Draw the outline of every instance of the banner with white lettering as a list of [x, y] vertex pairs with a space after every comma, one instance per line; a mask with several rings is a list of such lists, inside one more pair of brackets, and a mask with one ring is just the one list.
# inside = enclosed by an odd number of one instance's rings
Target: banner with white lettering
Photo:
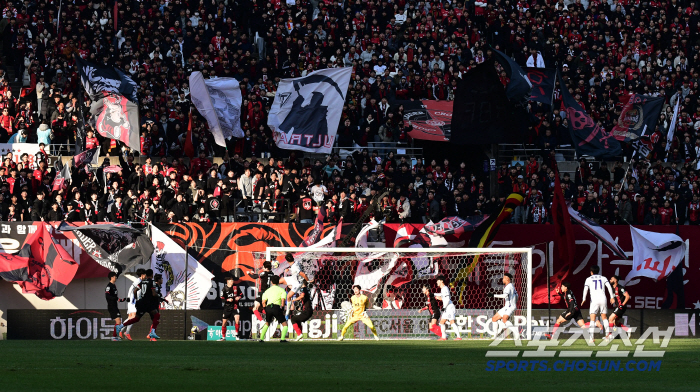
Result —
[[335, 140], [352, 71], [351, 67], [318, 70], [304, 77], [289, 79], [283, 79], [280, 83], [268, 119], [268, 124], [273, 131], [275, 141], [278, 147], [285, 149], [321, 153], [330, 153]]
[[55, 157], [49, 157], [49, 152], [45, 150], [41, 150], [38, 143], [0, 143], [0, 153], [4, 158], [8, 153], [12, 153], [12, 159], [14, 163], [22, 163], [22, 156], [27, 153], [27, 167], [33, 169], [38, 167], [38, 162], [42, 160], [47, 160], [47, 167], [51, 167], [54, 161]]

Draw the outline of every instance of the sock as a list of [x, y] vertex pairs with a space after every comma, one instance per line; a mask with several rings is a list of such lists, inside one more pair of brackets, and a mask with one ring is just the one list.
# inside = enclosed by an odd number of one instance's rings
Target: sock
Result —
[[375, 327], [373, 326], [370, 327], [370, 328], [374, 336], [378, 336], [378, 334]]
[[130, 331], [132, 327], [132, 325], [127, 325], [126, 328], [126, 332], [125, 332], [128, 336], [130, 333]]
[[441, 337], [441, 332], [440, 327], [436, 324], [430, 328], [430, 331], [436, 335], [436, 336]]
[[460, 337], [461, 339], [460, 331], [459, 333], [459, 328], [456, 324], [452, 324], [452, 329], [459, 339]]
[[500, 319], [497, 323], [498, 326], [496, 336], [497, 336], [506, 328], [505, 323], [501, 320]]
[[140, 318], [136, 317], [131, 319], [130, 319], [126, 321], [123, 325], [124, 326], [129, 326], [133, 324], [134, 324], [140, 320]]
[[238, 336], [239, 336], [240, 326], [240, 321], [234, 324], [235, 331], [235, 335]]
[[284, 325], [281, 330], [281, 340], [285, 340], [287, 339], [288, 327], [287, 325]]
[[604, 328], [606, 337], [610, 332], [610, 326], [606, 319], [602, 321]]
[[553, 328], [552, 333], [552, 335], [554, 335], [559, 327], [561, 325], [558, 323], [556, 323]]
[[255, 310], [254, 313], [256, 317], [259, 321], [262, 321], [263, 320], [262, 315], [258, 310]]
[[117, 337], [117, 325], [115, 324], [113, 331], [113, 337]]
[[620, 327], [626, 332], [629, 332], [629, 327], [628, 327], [624, 325], [622, 323]]
[[266, 335], [266, 333], [269, 327], [266, 323], [265, 325], [260, 332], [260, 339], [264, 340]]
[[155, 332], [157, 327], [158, 326], [160, 317], [160, 313], [156, 313], [154, 317], [153, 315], [152, 325], [151, 328], [153, 332]]
[[445, 339], [447, 338], [446, 333], [446, 329], [444, 324], [440, 324], [441, 337]]
[[222, 338], [225, 338], [227, 330], [227, 326], [226, 324], [222, 324], [221, 330], [221, 334]]
[[515, 339], [519, 339], [519, 333], [515, 331], [515, 330], [514, 326], [510, 320], [505, 323], [506, 328], [507, 328], [505, 333], [504, 338], [507, 336], [509, 331], [513, 333], [513, 338]]
[[302, 330], [298, 324], [293, 324], [293, 328], [296, 334], [300, 336], [302, 335]]

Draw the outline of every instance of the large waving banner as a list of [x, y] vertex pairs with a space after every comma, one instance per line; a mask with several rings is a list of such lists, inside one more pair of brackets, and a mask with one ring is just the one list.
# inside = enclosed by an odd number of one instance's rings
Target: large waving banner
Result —
[[556, 69], [538, 68], [526, 68], [527, 76], [533, 87], [530, 94], [529, 100], [543, 103], [548, 105], [552, 105], [553, 94], [555, 85]]
[[412, 128], [409, 132], [409, 136], [414, 139], [441, 141], [449, 141], [451, 133], [451, 126], [453, 106], [453, 101], [446, 101], [424, 100], [417, 101], [405, 100], [398, 100], [393, 102], [392, 107], [396, 107], [403, 106], [404, 111], [404, 115], [403, 119], [406, 126], [411, 126]]
[[90, 112], [93, 116], [95, 123], [94, 125], [100, 135], [107, 138], [121, 141], [134, 150], [141, 152], [139, 119], [138, 106], [123, 96], [116, 94], [105, 94], [104, 96], [96, 98], [91, 105]]
[[351, 67], [318, 70], [304, 77], [289, 79], [283, 79], [280, 84], [268, 117], [268, 125], [272, 128], [277, 146], [284, 149], [321, 153], [330, 153], [335, 141], [352, 71]]
[[210, 130], [214, 137], [216, 144], [226, 148], [226, 140], [233, 138], [243, 138], [244, 134], [240, 122], [242, 95], [239, 83], [235, 78], [218, 78], [205, 80], [200, 72], [194, 72], [189, 76], [192, 101], [197, 109], [207, 120]]

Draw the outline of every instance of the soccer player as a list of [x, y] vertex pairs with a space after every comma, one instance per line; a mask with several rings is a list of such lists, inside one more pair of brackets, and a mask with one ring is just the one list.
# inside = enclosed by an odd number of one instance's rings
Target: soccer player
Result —
[[134, 324], [138, 322], [144, 314], [149, 313], [152, 320], [152, 324], [150, 332], [147, 336], [148, 340], [155, 341], [160, 338], [156, 333], [156, 329], [159, 323], [160, 316], [159, 311], [160, 302], [163, 300], [159, 291], [156, 287], [162, 284], [162, 277], [159, 273], [154, 277], [152, 268], [146, 271], [146, 278], [140, 282], [137, 291], [141, 292], [141, 298], [136, 303], [136, 316], [128, 320], [123, 324], [117, 327], [117, 334], [126, 326]]
[[450, 289], [446, 284], [446, 277], [440, 274], [437, 278], [437, 284], [440, 289], [440, 294], [434, 294], [435, 298], [442, 301], [441, 319], [439, 320], [441, 337], [437, 340], [443, 341], [447, 340], [446, 329], [446, 322], [450, 322], [453, 331], [457, 336], [456, 340], [462, 340], [459, 330], [455, 323], [455, 317], [456, 309], [454, 304], [451, 300], [451, 294]]
[[294, 300], [294, 313], [288, 322], [298, 336], [294, 341], [301, 341], [303, 337], [301, 324], [311, 318], [313, 314], [313, 309], [310, 292], [307, 281], [303, 279], [301, 287]]
[[272, 266], [271, 262], [265, 261], [263, 264], [263, 269], [256, 274], [249, 270], [247, 273], [251, 278], [255, 279], [259, 279], [259, 286], [258, 295], [255, 301], [254, 306], [254, 313], [258, 320], [262, 321], [263, 319], [261, 312], [262, 308], [262, 295], [271, 285], [271, 277], [274, 275], [271, 270]]
[[118, 308], [118, 302], [124, 302], [126, 299], [120, 299], [118, 295], [118, 291], [115, 283], [117, 279], [117, 274], [111, 271], [108, 275], [109, 282], [107, 286], [105, 291], [105, 295], [107, 302], [107, 306], [110, 317], [115, 322], [114, 327], [112, 341], [117, 341], [121, 340], [117, 335], [117, 328], [121, 323], [121, 314]]
[[[619, 284], [619, 275], [613, 275], [610, 279], [610, 283], [612, 286], [613, 292], [613, 296], [610, 300], [611, 304], [615, 306], [614, 310], [609, 319], [609, 327], [620, 327], [626, 330], [627, 328], [622, 325], [622, 317], [626, 310], [626, 305], [630, 299], [630, 295], [624, 287]], [[606, 336], [606, 340], [611, 340], [613, 337], [611, 332]]]
[[279, 286], [280, 280], [279, 276], [273, 275], [271, 279], [272, 286], [263, 293], [262, 300], [262, 304], [265, 310], [265, 326], [262, 328], [259, 342], [265, 342], [265, 336], [271, 323], [276, 320], [281, 327], [281, 338], [280, 342], [286, 342], [287, 331], [288, 327], [285, 321], [286, 321], [284, 311], [287, 296], [285, 290]]
[[[290, 264], [289, 268], [291, 276], [285, 279], [285, 283], [289, 286], [290, 290], [287, 295], [286, 301], [289, 303], [294, 295], [298, 292], [301, 286], [301, 278], [309, 282], [313, 282], [313, 280], [309, 279], [305, 273], [301, 269], [301, 263], [295, 261], [294, 257], [291, 253], [287, 253], [285, 257], [286, 261]], [[289, 306], [287, 309], [287, 316], [291, 310]]]
[[[589, 291], [591, 296], [590, 315], [590, 323], [589, 328], [593, 328], [594, 324], [605, 331], [606, 337], [609, 332], [609, 326], [607, 320], [607, 302], [605, 292], [606, 287], [611, 299], [613, 296], [612, 289], [608, 280], [599, 274], [600, 269], [596, 264], [590, 268], [591, 275], [586, 279], [581, 306], [585, 304], [587, 295]], [[593, 343], [594, 339], [594, 331], [590, 335], [589, 343]], [[596, 320], [596, 315], [600, 315], [601, 323]]]
[[242, 294], [239, 290], [238, 286], [234, 286], [234, 278], [231, 274], [226, 277], [226, 285], [222, 288], [221, 298], [224, 308], [222, 318], [221, 337], [218, 341], [225, 341], [225, 339], [227, 328], [227, 323], [230, 319], [234, 318], [234, 324], [236, 339], [239, 339], [240, 324], [239, 326], [240, 315], [238, 307], [240, 299], [242, 298]]
[[353, 310], [352, 317], [347, 321], [340, 334], [337, 341], [343, 341], [345, 333], [349, 328], [351, 326], [361, 320], [372, 332], [375, 340], [379, 340], [379, 338], [375, 328], [371, 320], [366, 313], [366, 308], [370, 306], [368, 297], [361, 293], [361, 286], [354, 284], [353, 289], [354, 294], [351, 298], [351, 302]]
[[556, 292], [564, 302], [567, 307], [567, 309], [560, 314], [553, 328], [551, 336], [550, 334], [545, 335], [549, 340], [555, 334], [560, 325], [573, 319], [575, 320], [580, 327], [585, 327], [584, 321], [573, 292], [570, 288], [570, 282], [563, 282], [561, 286], [561, 291], [557, 286]]
[[[518, 295], [512, 283], [513, 279], [512, 275], [506, 272], [503, 276], [502, 281], [505, 286], [502, 294], [495, 294], [491, 293], [490, 296], [504, 299], [504, 307], [499, 310], [492, 318], [492, 322], [497, 323], [498, 327], [495, 336], [499, 335], [501, 331], [504, 331], [504, 339], [506, 338], [510, 329], [513, 328], [513, 324], [509, 319], [516, 308], [517, 304]], [[519, 334], [514, 331], [514, 339], [519, 339]]]
[[421, 308], [419, 312], [421, 312], [425, 310], [429, 310], [430, 314], [430, 321], [429, 330], [438, 336], [438, 338], [442, 337], [441, 330], [437, 325], [437, 323], [440, 319], [441, 312], [437, 301], [432, 294], [428, 285], [423, 285], [422, 289], [423, 293], [426, 297], [426, 307]]
[[[134, 318], [136, 315], [136, 301], [140, 298], [136, 296], [137, 289], [141, 281], [146, 278], [146, 269], [139, 268], [136, 273], [138, 277], [132, 284], [129, 289], [127, 298], [128, 298], [127, 310], [128, 314], [128, 319]], [[130, 330], [131, 332], [132, 325], [128, 325], [125, 330], [120, 331], [119, 338], [125, 338], [131, 341]]]

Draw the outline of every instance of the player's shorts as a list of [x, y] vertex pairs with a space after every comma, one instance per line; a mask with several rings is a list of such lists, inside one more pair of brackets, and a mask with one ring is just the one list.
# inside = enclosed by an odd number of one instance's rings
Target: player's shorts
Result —
[[622, 317], [625, 312], [627, 308], [626, 305], [625, 306], [621, 306], [615, 307], [612, 313], [614, 314], [618, 317]]
[[595, 315], [602, 314], [607, 314], [607, 306], [605, 302], [598, 302], [594, 303], [591, 303], [590, 310], [590, 314], [597, 314]]
[[108, 307], [108, 311], [112, 320], [122, 317], [119, 309], [118, 308]]
[[561, 313], [561, 317], [563, 318], [567, 321], [569, 321], [573, 319], [578, 322], [579, 320], [583, 320], [582, 312], [578, 309], [575, 310], [575, 311], [569, 314], [568, 310], [565, 310], [565, 311]]
[[273, 320], [277, 320], [281, 324], [286, 321], [284, 311], [280, 306], [276, 305], [270, 305], [265, 308], [265, 321], [268, 323], [272, 323]]
[[438, 310], [434, 311], [436, 312], [431, 313], [430, 318], [431, 319], [440, 320], [441, 316], [441, 312]]
[[261, 305], [262, 305], [262, 296], [258, 296], [255, 300], [255, 302]]
[[506, 316], [510, 317], [515, 310], [517, 308], [514, 306], [506, 306], [502, 308], [497, 312], [501, 317]]
[[313, 314], [312, 310], [307, 310], [309, 311], [304, 311], [300, 313], [293, 315], [290, 320], [291, 320], [293, 324], [300, 324], [308, 320], [312, 317]]
[[222, 319], [226, 319], [229, 320], [233, 319], [235, 315], [239, 315], [240, 313], [238, 309], [231, 307], [225, 307], [222, 315]]
[[446, 309], [443, 310], [441, 315], [441, 319], [452, 321], [455, 320], [455, 316], [456, 310], [454, 304], [449, 304]]
[[136, 313], [137, 311], [135, 303], [129, 302], [127, 306], [127, 313], [130, 314]]
[[141, 317], [145, 314], [153, 311], [158, 309], [159, 305], [158, 301], [144, 298], [137, 301], [136, 304], [136, 309], [137, 317]]

